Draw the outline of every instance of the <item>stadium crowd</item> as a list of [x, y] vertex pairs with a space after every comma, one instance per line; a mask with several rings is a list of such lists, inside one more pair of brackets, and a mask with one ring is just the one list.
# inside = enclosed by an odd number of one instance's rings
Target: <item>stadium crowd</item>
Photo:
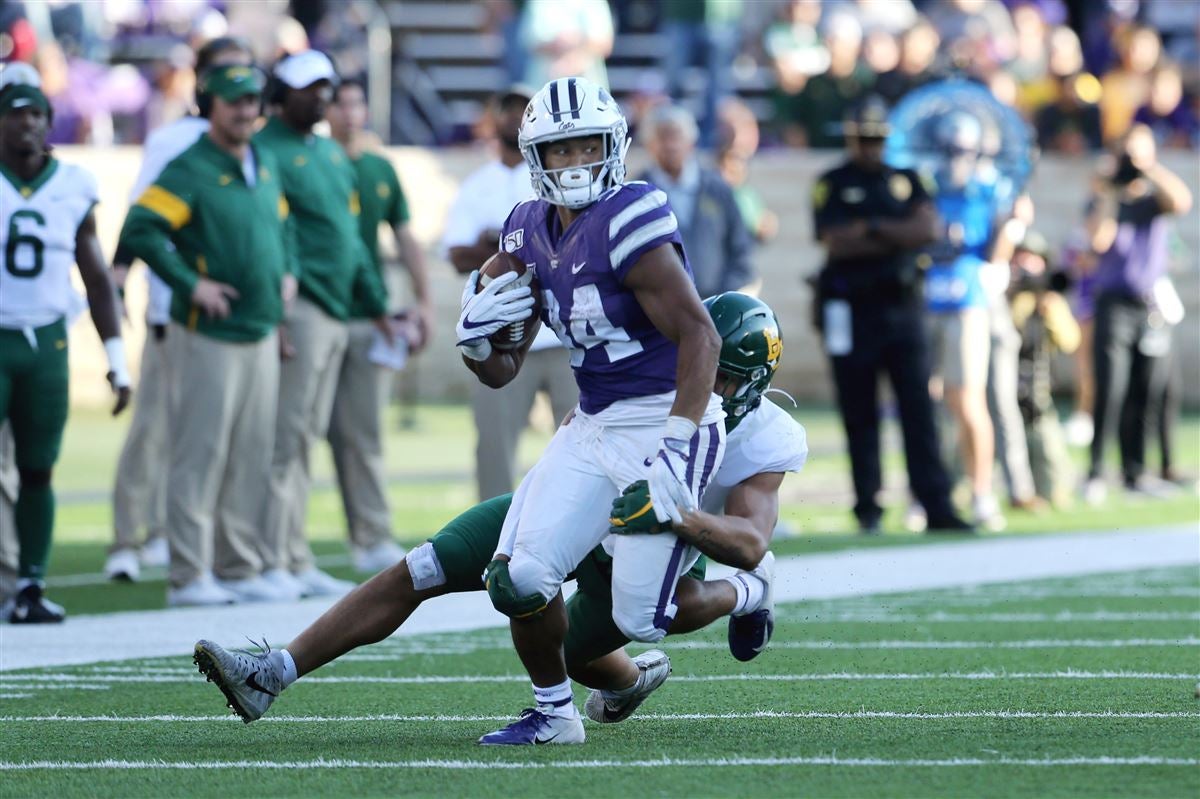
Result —
[[[511, 199], [529, 191], [528, 169], [514, 140], [524, 104], [548, 78], [584, 74], [603, 86], [614, 39], [631, 30], [659, 31], [666, 56], [622, 101], [652, 161], [644, 176], [670, 198], [702, 295], [758, 288], [753, 249], [781, 224], [746, 182], [746, 163], [762, 147], [847, 148], [848, 161], [869, 173], [882, 168], [863, 151], [883, 144], [887, 106], [948, 76], [966, 77], [1021, 114], [1042, 151], [1101, 155], [1075, 240], [1059, 253], [1038, 233], [1032, 200], [1018, 192], [1002, 202], [985, 176], [990, 155], [981, 131], [949, 117], [940, 138], [947, 173], [881, 184], [901, 206], [876, 214], [825, 207], [830, 200], [857, 201], [829, 176], [813, 187], [817, 234], [829, 255], [826, 278], [846, 259], [884, 257], [833, 241], [876, 237], [899, 248], [925, 271], [973, 288], [924, 300], [921, 280], [897, 286], [896, 302], [921, 305], [904, 334], [934, 328], [933, 380], [916, 358], [906, 384], [956, 421], [961, 454], [944, 456], [950, 477], [961, 472], [969, 483], [971, 518], [960, 520], [945, 502], [949, 487], [913, 490], [912, 528], [1001, 530], [1004, 516], [992, 490], [992, 460], [999, 459], [1011, 509], [1031, 512], [1070, 502], [1077, 485], [1062, 441], [1092, 446], [1083, 497], [1103, 500], [1105, 439], [1120, 438], [1124, 486], [1150, 497], [1172, 493], [1171, 448], [1180, 387], [1170, 336], [1183, 311], [1169, 277], [1171, 218], [1191, 210], [1189, 189], [1157, 159], [1160, 150], [1199, 147], [1197, 47], [1200, 16], [1190, 4], [987, 0], [815, 2], [531, 0], [489, 3], [487, 20], [506, 40], [502, 90], [490, 99], [484, 134], [497, 140], [498, 159], [463, 187], [442, 246], [457, 271], [470, 273], [493, 251]], [[405, 190], [376, 147], [391, 131], [367, 132], [362, 62], [348, 45], [362, 28], [322, 3], [7, 3], [0, 15], [0, 58], [35, 65], [48, 101], [49, 143], [146, 143], [146, 163], [114, 261], [118, 286], [135, 258], [146, 261], [163, 284], [161, 302], [149, 310], [134, 425], [115, 479], [116, 541], [105, 570], [115, 579], [137, 579], [141, 563], [170, 564], [169, 603], [199, 605], [341, 593], [352, 587], [316, 569], [304, 535], [309, 447], [326, 437], [334, 447], [351, 546], [364, 573], [399, 562], [384, 490], [379, 417], [397, 350], [417, 352], [444, 323], [432, 314], [424, 256], [409, 232]], [[221, 169], [245, 194], [245, 209], [223, 208], [273, 271], [261, 284], [189, 262], [202, 240], [239, 238], [198, 224], [198, 208], [219, 201], [188, 188], [195, 174]], [[547, 391], [558, 411], [570, 405], [566, 355], [550, 336], [542, 342], [546, 367], [509, 390], [511, 430], [523, 427], [535, 392]], [[479, 493], [482, 500], [512, 490], [514, 440], [490, 441], [477, 398]], [[1079, 353], [1077, 412], [1061, 432], [1050, 400], [1049, 359], [1053, 350]], [[404, 312], [388, 300], [378, 225], [393, 229], [417, 305]], [[199, 153], [215, 106], [217, 138], [254, 122], [255, 161], [246, 166], [217, 151]], [[853, 348], [831, 339], [840, 301], [857, 308], [853, 290], [821, 294], [814, 314], [836, 371]], [[879, 531], [878, 475], [856, 462], [857, 516], [863, 532]], [[890, 233], [888, 213], [905, 225], [927, 212], [943, 221], [926, 234]], [[763, 116], [743, 89], [755, 66], [769, 77]], [[24, 555], [17, 589], [39, 586], [44, 567]], [[248, 438], [234, 419], [252, 405], [262, 438]], [[851, 450], [864, 411], [842, 403]], [[937, 452], [949, 437], [925, 424], [923, 450]], [[1148, 437], [1162, 449], [1157, 476], [1145, 466]], [[14, 527], [0, 498], [0, 535]], [[63, 612], [41, 598], [37, 600], [50, 622]], [[840, 391], [855, 384], [847, 371], [836, 376]], [[0, 496], [14, 478], [0, 467]]]

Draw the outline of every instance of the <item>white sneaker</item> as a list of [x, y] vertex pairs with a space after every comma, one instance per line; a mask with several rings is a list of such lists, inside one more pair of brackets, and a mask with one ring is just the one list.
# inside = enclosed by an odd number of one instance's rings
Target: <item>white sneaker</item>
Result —
[[998, 502], [994, 494], [976, 495], [972, 500], [973, 520], [977, 527], [993, 532], [998, 532], [1004, 530], [1007, 523], [1000, 511]]
[[210, 682], [214, 682], [226, 697], [228, 706], [248, 724], [262, 716], [284, 688], [282, 676], [269, 647], [260, 654], [228, 651], [211, 641], [199, 640], [194, 647], [194, 662]]
[[669, 657], [660, 650], [650, 650], [632, 658], [639, 670], [639, 675], [634, 685], [625, 691], [619, 693], [603, 690], [592, 690], [585, 702], [584, 708], [586, 716], [598, 723], [617, 723], [629, 717], [652, 692], [662, 685], [671, 674], [671, 665]]
[[312, 566], [307, 570], [295, 575], [296, 579], [305, 586], [305, 596], [338, 596], [343, 595], [355, 588], [357, 584], [351, 581], [338, 579]]
[[353, 548], [353, 562], [357, 571], [366, 574], [374, 574], [389, 568], [404, 559], [406, 550], [390, 538], [367, 548]]
[[1074, 447], [1086, 447], [1091, 444], [1094, 434], [1094, 423], [1092, 415], [1077, 410], [1068, 419], [1064, 426], [1064, 434], [1068, 444]]
[[133, 549], [123, 548], [112, 553], [108, 556], [104, 567], [105, 574], [110, 580], [130, 582], [136, 582], [140, 575], [140, 564], [137, 554]]
[[1084, 502], [1090, 506], [1097, 506], [1103, 504], [1107, 497], [1107, 485], [1103, 477], [1093, 477], [1086, 479], [1082, 486], [1081, 491]]
[[259, 576], [238, 580], [217, 580], [217, 585], [235, 596], [238, 602], [269, 602], [293, 600], [297, 598], [293, 593], [285, 588], [280, 588]]
[[145, 542], [140, 552], [140, 559], [143, 566], [150, 567], [167, 567], [169, 563], [169, 546], [165, 536], [157, 536]]
[[179, 588], [168, 588], [167, 603], [171, 607], [194, 606], [214, 606], [232, 604], [237, 602], [237, 597], [217, 584], [211, 575], [204, 575]]
[[307, 590], [305, 585], [289, 572], [283, 569], [272, 569], [262, 573], [261, 578], [275, 589], [280, 599], [289, 600], [295, 600], [307, 595]]
[[918, 502], [912, 501], [905, 512], [902, 523], [905, 529], [914, 533], [920, 533], [925, 531], [928, 526], [928, 521], [927, 514], [924, 507]]

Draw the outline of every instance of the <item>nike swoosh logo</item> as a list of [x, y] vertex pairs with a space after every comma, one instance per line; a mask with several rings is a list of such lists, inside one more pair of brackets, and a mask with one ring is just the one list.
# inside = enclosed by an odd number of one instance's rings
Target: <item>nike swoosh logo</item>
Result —
[[548, 738], [542, 738], [535, 736], [534, 743], [539, 745], [549, 743], [556, 739], [561, 733], [561, 731], [554, 734], [554, 735]]
[[571, 269], [572, 274], [578, 274], [586, 265], [586, 261], [578, 264], [572, 264]]
[[476, 329], [484, 326], [489, 323], [473, 323], [468, 319], [464, 319], [461, 323], [464, 328], [469, 329]]
[[650, 458], [645, 458], [644, 461], [644, 466], [649, 468], [652, 464], [652, 459]]
[[260, 685], [256, 679], [256, 673], [252, 673], [246, 677], [245, 683], [248, 687], [273, 697], [278, 697], [277, 693], [271, 691]]

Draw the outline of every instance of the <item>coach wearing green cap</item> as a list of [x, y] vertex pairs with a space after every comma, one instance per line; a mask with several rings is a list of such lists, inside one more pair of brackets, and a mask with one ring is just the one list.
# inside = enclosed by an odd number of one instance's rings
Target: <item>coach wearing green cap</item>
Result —
[[288, 213], [274, 156], [251, 141], [261, 106], [264, 76], [254, 67], [226, 64], [201, 75], [197, 105], [210, 122], [209, 131], [168, 165], [130, 211], [121, 240], [173, 289], [168, 355], [172, 363], [170, 399], [172, 430], [167, 527], [170, 548], [169, 605], [223, 604], [232, 600], [282, 599], [269, 582], [262, 579], [257, 544], [261, 503], [267, 492], [279, 375], [277, 328], [284, 317], [284, 296], [294, 290], [284, 221]]

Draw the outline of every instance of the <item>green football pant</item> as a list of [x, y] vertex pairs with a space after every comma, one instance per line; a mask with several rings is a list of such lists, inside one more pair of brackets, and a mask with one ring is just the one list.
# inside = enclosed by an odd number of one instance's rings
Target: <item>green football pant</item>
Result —
[[58, 457], [68, 413], [68, 348], [65, 322], [61, 320], [32, 331], [32, 342], [22, 330], [0, 329], [0, 420], [9, 420], [14, 441], [15, 459], [20, 478], [20, 485], [14, 513], [19, 545], [19, 574], [21, 578], [42, 579], [45, 574], [53, 532], [55, 503], [50, 481], [51, 471]]
[[[576, 579], [578, 589], [567, 602], [569, 625], [565, 646], [567, 665], [587, 663], [630, 642], [612, 619], [611, 570], [612, 558], [598, 545], [567, 579]], [[497, 547], [504, 520], [512, 500], [512, 494], [504, 494], [472, 507], [447, 524], [431, 541], [446, 582], [447, 593], [455, 593], [484, 590], [482, 576]], [[706, 559], [702, 556], [686, 575], [701, 581], [705, 578]]]

